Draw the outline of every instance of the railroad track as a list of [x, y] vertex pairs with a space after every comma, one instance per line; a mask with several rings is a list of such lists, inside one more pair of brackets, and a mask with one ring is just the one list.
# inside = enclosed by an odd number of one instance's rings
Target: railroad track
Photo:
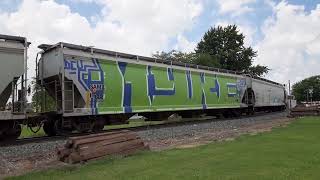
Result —
[[[185, 119], [178, 121], [169, 121], [165, 123], [150, 125], [145, 125], [132, 127], [120, 128], [108, 130], [104, 130], [98, 133], [105, 132], [111, 132], [123, 130], [128, 130], [137, 132], [138, 131], [149, 130], [165, 128], [172, 127], [187, 125], [194, 124], [208, 123], [209, 122], [217, 121], [238, 120], [247, 118], [251, 118], [267, 116], [271, 116], [273, 115], [285, 113], [285, 112], [281, 111], [283, 112], [262, 113], [260, 112], [253, 115], [229, 118], [222, 118], [220, 119], [212, 117], [195, 118], [191, 118]], [[84, 135], [93, 134], [91, 133], [71, 133], [73, 134], [66, 135], [50, 136], [52, 137], [46, 136], [28, 138], [18, 139], [16, 141], [8, 142], [4, 142], [0, 143], [0, 147], [15, 146], [27, 144], [32, 143], [40, 143], [48, 141], [52, 141], [65, 140], [69, 137], [74, 137]]]
[[298, 107], [300, 106], [296, 107], [292, 109], [291, 108], [290, 116], [294, 117], [305, 116], [320, 116], [320, 106], [303, 107]]

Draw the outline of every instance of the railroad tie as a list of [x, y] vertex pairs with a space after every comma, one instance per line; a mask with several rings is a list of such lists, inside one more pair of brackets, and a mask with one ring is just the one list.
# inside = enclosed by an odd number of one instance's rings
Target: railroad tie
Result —
[[145, 150], [149, 150], [149, 148], [137, 134], [133, 132], [126, 130], [120, 130], [122, 131], [93, 134], [89, 135], [74, 137], [70, 137], [67, 141], [63, 147], [57, 148], [57, 156], [59, 160], [64, 162], [73, 164], [81, 162], [106, 156], [118, 155], [125, 156], [133, 154], [137, 152]]

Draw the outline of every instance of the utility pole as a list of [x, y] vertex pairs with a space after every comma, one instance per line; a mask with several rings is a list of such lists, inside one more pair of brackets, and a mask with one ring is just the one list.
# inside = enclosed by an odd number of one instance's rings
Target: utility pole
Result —
[[288, 82], [288, 92], [289, 96], [288, 94], [289, 100], [289, 111], [291, 108], [291, 98], [292, 98], [291, 94], [291, 90], [290, 79]]

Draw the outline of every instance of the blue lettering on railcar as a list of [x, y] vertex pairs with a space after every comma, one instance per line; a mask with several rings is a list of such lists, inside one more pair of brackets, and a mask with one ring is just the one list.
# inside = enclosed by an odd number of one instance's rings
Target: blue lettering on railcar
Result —
[[[238, 94], [237, 84], [235, 83], [227, 83], [228, 97], [236, 97]], [[236, 91], [235, 92], [231, 92], [231, 89], [235, 89]]]
[[[207, 107], [206, 100], [206, 96], [204, 88], [204, 84], [206, 83], [205, 73], [204, 72], [200, 72], [200, 78], [202, 86], [202, 103], [203, 109], [206, 109]], [[219, 83], [217, 75], [215, 75], [214, 84], [215, 84], [214, 87], [209, 88], [209, 91], [212, 93], [216, 93], [216, 94], [219, 99], [221, 94], [220, 91], [220, 83]]]
[[215, 93], [216, 93], [218, 98], [220, 98], [220, 85], [216, 74], [215, 76], [215, 80], [214, 78], [215, 86], [216, 87], [210, 88], [210, 92]]
[[148, 93], [149, 99], [152, 104], [153, 101], [155, 96], [170, 96], [175, 95], [176, 91], [175, 87], [173, 70], [172, 68], [168, 68], [167, 72], [168, 80], [173, 82], [173, 87], [171, 88], [164, 88], [158, 87], [156, 86], [155, 77], [153, 73], [152, 72], [152, 66], [148, 65], [150, 66], [147, 66], [147, 75]]
[[[103, 100], [104, 96], [104, 74], [102, 69], [99, 63], [98, 59], [92, 58], [91, 61], [77, 60], [71, 60], [65, 59], [64, 62], [64, 69], [67, 70], [67, 73], [72, 74], [77, 76], [78, 80], [81, 85], [85, 90], [90, 92], [91, 96], [90, 106], [92, 110], [92, 114], [98, 114], [97, 102], [100, 100]], [[97, 73], [98, 77], [98, 79], [91, 78], [93, 73]]]
[[202, 93], [201, 100], [203, 109], [206, 109], [207, 107], [206, 103], [206, 99], [205, 92], [203, 86], [205, 82], [205, 73], [201, 72], [200, 73], [200, 78], [202, 86]]
[[128, 82], [124, 80], [127, 64], [126, 62], [119, 62], [118, 60], [118, 66], [121, 72], [122, 76], [123, 80], [124, 78], [123, 93], [123, 102], [124, 112], [127, 113], [131, 113], [132, 111], [131, 103], [132, 93], [132, 86], [131, 82]]
[[193, 89], [192, 82], [191, 71], [190, 70], [186, 70], [186, 76], [187, 82], [188, 94], [188, 98], [191, 99], [193, 95]]

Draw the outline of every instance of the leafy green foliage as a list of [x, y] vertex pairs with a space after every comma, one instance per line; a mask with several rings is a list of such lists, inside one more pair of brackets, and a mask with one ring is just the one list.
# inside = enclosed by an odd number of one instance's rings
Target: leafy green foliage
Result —
[[261, 76], [264, 74], [267, 74], [270, 69], [266, 66], [258, 65], [254, 66], [250, 66], [246, 72], [246, 73], [251, 74], [251, 75], [260, 77]]
[[[317, 76], [313, 76], [305, 79], [293, 85], [292, 90], [295, 97], [297, 101], [301, 102], [302, 101], [307, 101], [307, 100], [311, 101], [311, 97], [313, 101], [320, 101], [320, 75]], [[310, 92], [310, 90], [312, 90], [312, 96]]]
[[209, 29], [205, 34], [202, 39], [198, 44], [195, 50], [197, 54], [198, 53], [207, 53], [216, 58], [220, 64], [222, 69], [227, 69], [241, 72], [245, 73], [249, 73], [255, 76], [261, 76], [270, 70], [265, 66], [258, 65], [256, 66], [252, 66], [253, 60], [257, 55], [257, 52], [250, 47], [245, 47], [244, 42], [245, 36], [238, 30], [236, 25], [230, 25], [225, 27], [220, 26]]
[[237, 28], [234, 24], [233, 26], [229, 26], [225, 27], [218, 26], [217, 28], [210, 28], [208, 32], [205, 33], [202, 39], [198, 44], [195, 50], [197, 54], [198, 53], [207, 53], [217, 58], [222, 67], [222, 68], [232, 70], [244, 70], [251, 65], [251, 59], [256, 56], [256, 52], [249, 48], [244, 48], [244, 35], [238, 32]]
[[163, 52], [158, 52], [152, 56], [163, 59], [168, 60], [201, 65], [231, 70], [253, 75], [254, 76], [262, 76], [267, 73], [270, 69], [266, 66], [259, 65], [253, 66], [253, 59], [257, 56], [257, 52], [250, 47], [244, 47], [244, 40], [245, 36], [237, 30], [237, 25], [230, 25], [226, 27], [219, 26], [209, 29], [204, 35], [202, 39], [198, 44], [195, 50], [195, 53], [184, 53], [175, 51], [171, 51], [167, 53]]
[[196, 64], [206, 66], [218, 68], [221, 68], [221, 65], [216, 57], [206, 53], [199, 53], [194, 55], [196, 55], [196, 57], [193, 63]]
[[35, 80], [33, 80], [32, 83], [32, 89], [33, 93], [32, 98], [32, 107], [34, 111], [39, 112], [46, 112], [50, 111], [55, 110], [56, 106], [55, 100], [49, 95], [47, 91], [38, 84], [37, 84]]
[[165, 52], [158, 52], [155, 54], [153, 54], [153, 57], [160, 59], [172, 61], [177, 61], [183, 63], [194, 64], [213, 67], [218, 68], [220, 68], [220, 65], [216, 58], [208, 54], [204, 53], [185, 53], [173, 50], [167, 53]]

